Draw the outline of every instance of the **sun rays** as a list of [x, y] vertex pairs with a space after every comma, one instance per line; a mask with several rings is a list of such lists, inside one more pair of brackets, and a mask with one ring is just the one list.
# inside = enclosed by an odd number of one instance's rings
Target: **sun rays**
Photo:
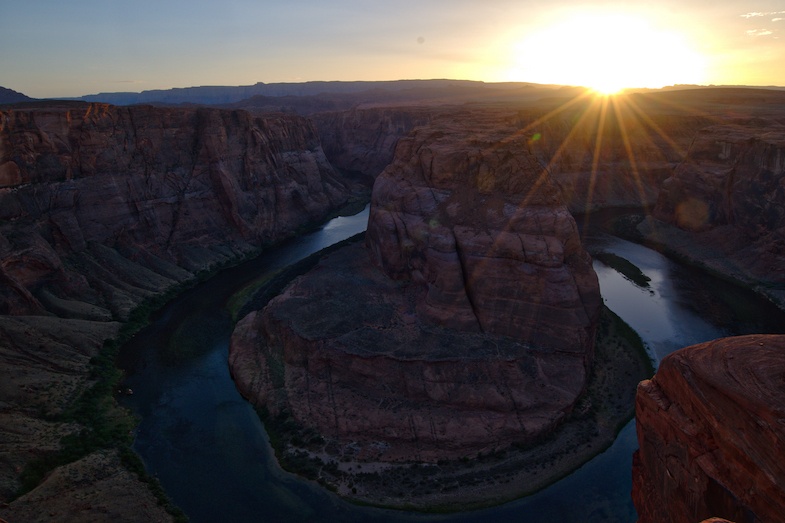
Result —
[[[679, 163], [686, 156], [688, 143], [668, 133], [668, 118], [692, 118], [705, 115], [694, 110], [645, 93], [634, 94], [602, 95], [588, 89], [539, 115], [529, 113], [522, 117], [520, 128], [516, 134], [527, 138], [529, 150], [539, 161], [541, 170], [532, 190], [551, 179], [559, 187], [571, 211], [588, 215], [597, 207], [615, 205], [614, 198], [622, 205], [639, 207], [648, 215], [654, 202], [654, 190], [667, 174], [667, 166]], [[533, 195], [523, 195], [520, 206], [527, 206]]]

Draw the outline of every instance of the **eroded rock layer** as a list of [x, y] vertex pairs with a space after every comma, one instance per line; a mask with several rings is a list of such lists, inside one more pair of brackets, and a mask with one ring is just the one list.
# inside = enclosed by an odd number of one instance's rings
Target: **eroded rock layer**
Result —
[[[121, 108], [99, 104], [39, 102], [0, 111], [0, 369], [0, 503], [10, 500], [20, 486], [19, 476], [28, 463], [60, 448], [60, 437], [77, 434], [85, 427], [60, 421], [62, 412], [91, 384], [90, 362], [140, 303], [196, 276], [201, 271], [232, 261], [325, 218], [349, 197], [349, 191], [324, 156], [313, 128], [303, 118], [281, 115], [254, 117], [245, 112], [204, 109], [165, 109], [141, 106]], [[47, 500], [55, 498], [50, 481]], [[40, 499], [34, 490], [26, 499]]]
[[785, 386], [785, 335], [752, 335], [717, 340], [682, 349], [664, 358], [655, 376], [639, 385], [636, 404], [637, 431], [640, 448], [635, 454], [633, 476], [633, 497], [641, 523], [656, 522], [694, 522], [713, 516], [723, 517], [738, 523], [780, 521], [785, 513], [785, 435], [785, 400], [782, 393]]
[[582, 249], [574, 220], [560, 200], [559, 191], [527, 149], [526, 139], [494, 126], [482, 127], [483, 122], [474, 122], [479, 126], [469, 131], [458, 125], [434, 126], [416, 131], [398, 145], [397, 160], [378, 178], [374, 187], [367, 237], [372, 259], [391, 279], [405, 279], [421, 284], [425, 291], [417, 306], [422, 318], [437, 324], [467, 331], [485, 332], [513, 337], [529, 344], [589, 355], [599, 303], [599, 286], [588, 255]]
[[696, 136], [686, 158], [664, 184], [654, 214], [639, 226], [639, 230], [649, 239], [662, 244], [684, 256], [743, 282], [762, 285], [760, 289], [785, 305], [785, 182], [785, 128], [775, 122], [759, 119], [732, 125], [718, 125], [701, 130]]
[[529, 442], [551, 431], [570, 411], [586, 384], [600, 305], [599, 286], [588, 255], [582, 250], [575, 225], [546, 174], [525, 150], [525, 139], [480, 119], [469, 126], [460, 122], [418, 130], [398, 145], [395, 162], [380, 175], [374, 187], [366, 250], [357, 245], [326, 258], [315, 269], [299, 278], [263, 310], [249, 315], [237, 324], [230, 351], [230, 365], [241, 392], [274, 415], [287, 413], [299, 424], [354, 450], [359, 459], [436, 461], [504, 448], [514, 442]]
[[[253, 117], [244, 112], [203, 109], [160, 109], [142, 106], [121, 108], [97, 104], [68, 104], [11, 110], [0, 112], [0, 278], [7, 284], [0, 300], [0, 311], [13, 314], [41, 312], [76, 296], [120, 315], [129, 308], [118, 296], [82, 281], [85, 277], [102, 280], [123, 295], [134, 294], [123, 287], [132, 286], [143, 296], [161, 289], [168, 281], [185, 279], [184, 271], [195, 272], [295, 232], [298, 228], [318, 220], [346, 199], [348, 192], [323, 155], [316, 134], [304, 119], [288, 116]], [[123, 265], [135, 264], [155, 273], [123, 278]], [[85, 270], [71, 269], [74, 264], [86, 265]], [[98, 311], [84, 311], [83, 315], [98, 316]]]

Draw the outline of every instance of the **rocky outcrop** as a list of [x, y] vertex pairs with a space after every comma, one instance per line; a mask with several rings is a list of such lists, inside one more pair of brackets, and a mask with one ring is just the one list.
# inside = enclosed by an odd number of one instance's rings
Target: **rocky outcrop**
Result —
[[360, 245], [340, 251], [300, 278], [262, 311], [250, 314], [237, 324], [230, 350], [231, 369], [242, 393], [274, 415], [287, 414], [298, 424], [313, 430], [365, 461], [433, 461], [463, 457], [533, 441], [550, 432], [570, 412], [586, 384], [600, 306], [599, 286], [588, 256], [581, 248], [576, 226], [547, 176], [521, 146], [526, 140], [477, 114], [471, 125], [450, 119], [416, 131], [398, 144], [395, 160], [375, 182], [365, 250]]
[[706, 128], [698, 133], [685, 160], [664, 184], [654, 214], [638, 227], [644, 236], [718, 272], [744, 282], [759, 285], [764, 292], [785, 304], [785, 187], [785, 127], [763, 120], [755, 120], [733, 125], [722, 125]]
[[[90, 362], [140, 303], [219, 265], [239, 258], [322, 220], [350, 197], [351, 190], [326, 160], [313, 127], [303, 118], [283, 115], [256, 117], [245, 112], [204, 109], [164, 109], [141, 106], [122, 108], [99, 104], [44, 102], [0, 111], [0, 314], [0, 365], [4, 369], [0, 387], [0, 503], [9, 500], [20, 486], [19, 475], [28, 463], [59, 449], [61, 437], [77, 434], [84, 428], [59, 416], [92, 382]], [[26, 500], [45, 499], [33, 491]], [[57, 485], [67, 476], [60, 474]]]
[[[103, 105], [76, 104], [0, 112], [0, 240], [1, 278], [7, 283], [0, 310], [9, 313], [33, 313], [49, 308], [41, 302], [84, 298], [89, 304], [101, 306], [121, 318], [136, 300], [198, 271], [294, 233], [298, 229], [320, 219], [347, 199], [348, 191], [322, 153], [317, 136], [305, 120], [287, 116], [253, 117], [246, 113], [201, 109], [178, 110], [147, 107], [120, 108]], [[71, 268], [78, 263], [84, 270]]]
[[591, 347], [599, 303], [599, 288], [589, 257], [581, 247], [576, 225], [560, 198], [559, 192], [533, 156], [526, 153], [526, 139], [480, 119], [471, 130], [446, 123], [419, 130], [399, 144], [396, 161], [378, 178], [374, 188], [367, 240], [373, 261], [391, 278], [409, 280], [422, 285], [425, 293], [417, 307], [422, 317], [435, 323], [465, 331], [485, 332], [513, 337], [528, 344], [584, 353]]
[[713, 516], [723, 517], [738, 523], [780, 521], [785, 511], [785, 469], [782, 458], [785, 453], [785, 401], [782, 395], [785, 372], [785, 335], [752, 335], [742, 337], [721, 339], [682, 349], [664, 358], [655, 376], [639, 385], [636, 404], [637, 431], [640, 448], [635, 454], [633, 476], [633, 495], [640, 522], [692, 522]]
[[392, 160], [398, 140], [405, 136], [415, 127], [427, 124], [431, 119], [435, 109], [426, 107], [410, 106], [406, 107], [385, 107], [354, 109], [344, 112], [330, 112], [312, 115], [309, 117], [315, 124], [326, 155], [332, 164], [348, 174], [353, 174], [371, 186], [374, 180]]

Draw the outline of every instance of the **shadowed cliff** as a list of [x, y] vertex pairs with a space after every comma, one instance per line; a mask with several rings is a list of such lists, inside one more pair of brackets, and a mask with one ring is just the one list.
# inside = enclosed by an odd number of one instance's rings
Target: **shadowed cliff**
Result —
[[[122, 508], [125, 499], [158, 507], [151, 493], [130, 474], [115, 476], [118, 458], [111, 450], [124, 434], [97, 435], [94, 427], [125, 427], [124, 414], [112, 406], [111, 391], [103, 391], [103, 403], [94, 403], [90, 396], [112, 371], [111, 357], [104, 371], [97, 371], [104, 340], [116, 337], [123, 321], [145, 319], [130, 314], [135, 308], [222, 265], [237, 260], [322, 220], [350, 199], [352, 191], [327, 162], [312, 126], [302, 118], [284, 115], [252, 116], [245, 112], [208, 109], [160, 109], [144, 106], [120, 108], [101, 104], [38, 102], [0, 110], [0, 282], [0, 361], [5, 372], [0, 387], [3, 408], [0, 417], [0, 501], [10, 501], [15, 492], [35, 489], [11, 504], [14, 520], [28, 519], [39, 502], [82, 492], [67, 481], [67, 475], [111, 476], [112, 497], [92, 496], [96, 509], [115, 514], [116, 520], [132, 520], [140, 515]], [[36, 473], [27, 466], [49, 467], [70, 462], [70, 472], [52, 476], [36, 489]], [[91, 453], [92, 446], [107, 447], [108, 455]], [[161, 517], [157, 508], [148, 513], [151, 520]], [[92, 511], [86, 504], [84, 516]]]

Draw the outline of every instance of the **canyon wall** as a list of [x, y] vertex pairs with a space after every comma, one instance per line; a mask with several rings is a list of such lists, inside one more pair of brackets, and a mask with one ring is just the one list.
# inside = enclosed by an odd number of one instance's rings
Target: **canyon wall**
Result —
[[703, 129], [697, 134], [685, 160], [664, 184], [653, 215], [645, 219], [638, 227], [643, 237], [685, 258], [738, 281], [748, 284], [785, 307], [785, 128], [775, 122], [757, 119], [738, 123], [713, 126]]
[[573, 98], [494, 103], [488, 99], [483, 103], [460, 105], [398, 105], [356, 108], [349, 111], [311, 114], [309, 118], [316, 124], [326, 155], [336, 167], [372, 181], [392, 160], [395, 144], [413, 129], [450, 114], [455, 120], [472, 119], [478, 108], [503, 126], [513, 126], [528, 139], [524, 147], [532, 154], [562, 192], [562, 198], [572, 213], [610, 207], [654, 207], [662, 182], [670, 176], [684, 157], [696, 131], [713, 123], [712, 119], [675, 104], [658, 103], [658, 98], [638, 95], [610, 100], [579, 95]]
[[785, 513], [785, 430], [785, 401], [782, 394], [785, 374], [785, 335], [751, 335], [717, 340], [682, 349], [664, 358], [655, 376], [639, 385], [636, 404], [637, 435], [640, 447], [634, 458], [633, 497], [641, 523], [657, 522], [692, 523], [715, 515], [738, 523], [780, 521]]
[[426, 107], [411, 106], [401, 107], [356, 108], [346, 112], [329, 112], [312, 115], [308, 118], [314, 122], [326, 155], [333, 165], [348, 174], [353, 174], [361, 179], [365, 179], [369, 187], [373, 185], [373, 181], [392, 160], [397, 142], [415, 127], [429, 124], [435, 109]]
[[[135, 300], [133, 294], [144, 296], [211, 265], [226, 261], [288, 235], [320, 219], [347, 199], [348, 190], [323, 155], [316, 134], [305, 120], [289, 116], [252, 117], [248, 113], [200, 109], [179, 110], [144, 107], [121, 108], [94, 103], [0, 112], [0, 252], [3, 278], [8, 289], [0, 302], [0, 311], [15, 314], [53, 309], [40, 301], [54, 304], [85, 294], [87, 301], [122, 319]], [[156, 274], [136, 274], [122, 282], [114, 281], [129, 263]], [[101, 285], [82, 282], [84, 278], [103, 281]], [[125, 290], [128, 284], [141, 291]], [[79, 263], [87, 270], [72, 268]]]
[[282, 415], [334, 442], [336, 454], [349, 453], [355, 459], [384, 461], [434, 461], [464, 457], [507, 448], [513, 443], [530, 443], [550, 433], [571, 410], [586, 385], [601, 302], [598, 282], [587, 253], [581, 248], [576, 225], [545, 172], [525, 150], [525, 139], [479, 110], [468, 119], [443, 118], [399, 141], [394, 161], [375, 181], [365, 249], [359, 244], [329, 256], [313, 270], [296, 280], [263, 310], [252, 313], [238, 323], [231, 342], [230, 365], [239, 389], [254, 403], [276, 416]]
[[[287, 115], [252, 116], [245, 112], [204, 109], [164, 109], [142, 106], [120, 108], [101, 104], [44, 102], [0, 110], [0, 364], [4, 370], [0, 386], [0, 502], [9, 501], [21, 484], [19, 476], [28, 463], [58, 450], [61, 437], [78, 434], [84, 427], [60, 417], [94, 380], [90, 375], [90, 362], [140, 303], [221, 264], [230, 262], [319, 222], [349, 199], [352, 191], [326, 160], [313, 127], [304, 119]], [[24, 520], [44, 493], [37, 489], [11, 504], [11, 515]], [[72, 465], [73, 470], [93, 470], [98, 464], [117, 463], [117, 458], [86, 456]], [[67, 486], [63, 475], [48, 484], [47, 499], [54, 499], [53, 485], [59, 485], [78, 498], [91, 483]], [[127, 497], [120, 492], [148, 492], [127, 483], [113, 494], [118, 500]]]

